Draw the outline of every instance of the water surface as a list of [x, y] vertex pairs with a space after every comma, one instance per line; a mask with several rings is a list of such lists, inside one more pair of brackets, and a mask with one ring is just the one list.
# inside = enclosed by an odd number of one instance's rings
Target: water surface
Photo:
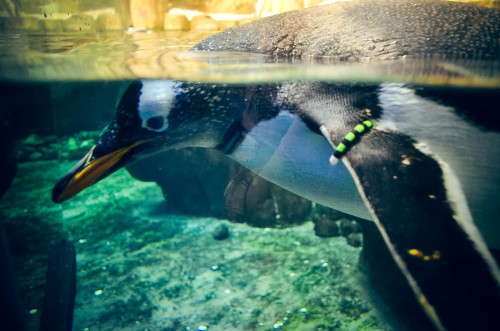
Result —
[[207, 37], [210, 33], [190, 32], [137, 32], [128, 34], [82, 34], [28, 35], [20, 33], [8, 33], [0, 36], [0, 80], [40, 82], [55, 81], [83, 81], [149, 79], [170, 79], [232, 83], [247, 83], [295, 80], [363, 82], [402, 82], [429, 85], [495, 88], [500, 86], [500, 63], [496, 61], [466, 61], [458, 59], [454, 61], [444, 60], [438, 58], [418, 59], [405, 58], [377, 62], [359, 59], [348, 62], [329, 57], [311, 57], [300, 59], [278, 59], [260, 54], [234, 53], [220, 52], [215, 53], [199, 52], [186, 52], [198, 42]]

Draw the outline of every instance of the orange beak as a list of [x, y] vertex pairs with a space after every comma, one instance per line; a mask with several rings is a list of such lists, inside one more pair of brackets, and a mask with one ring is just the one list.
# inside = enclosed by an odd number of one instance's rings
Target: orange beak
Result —
[[119, 149], [108, 154], [92, 160], [92, 157], [95, 146], [89, 151], [85, 157], [81, 160], [62, 178], [58, 181], [53, 190], [52, 195], [53, 202], [60, 203], [73, 197], [80, 192], [94, 184], [120, 168], [123, 164], [124, 156], [128, 154], [131, 150], [147, 141], [148, 140], [141, 140], [131, 145]]

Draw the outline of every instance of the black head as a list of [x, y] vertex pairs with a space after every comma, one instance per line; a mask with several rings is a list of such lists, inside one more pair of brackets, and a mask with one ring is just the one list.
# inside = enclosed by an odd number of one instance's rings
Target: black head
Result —
[[72, 168], [53, 188], [53, 200], [58, 203], [68, 199], [122, 167], [130, 161], [170, 149], [188, 147], [201, 147], [226, 149], [236, 142], [244, 129], [241, 123], [242, 113], [247, 105], [244, 87], [182, 82], [168, 80], [133, 82], [124, 94], [118, 107], [114, 119], [85, 157]]

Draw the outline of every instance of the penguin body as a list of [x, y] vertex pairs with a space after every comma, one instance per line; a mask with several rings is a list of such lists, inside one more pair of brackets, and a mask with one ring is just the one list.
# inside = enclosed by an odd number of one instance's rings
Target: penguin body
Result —
[[302, 59], [329, 63], [362, 60], [372, 61], [405, 58], [417, 59], [422, 58], [465, 60], [498, 60], [500, 51], [498, 38], [500, 21], [498, 11], [474, 5], [446, 1], [426, 0], [350, 0], [286, 13], [231, 28], [207, 38], [192, 48], [193, 51], [243, 52], [264, 54], [272, 56], [279, 61]]
[[[202, 147], [218, 149], [265, 178], [304, 197], [375, 222], [392, 256], [411, 287], [417, 300], [437, 329], [487, 329], [496, 323], [495, 319], [500, 310], [500, 272], [483, 238], [486, 234], [489, 247], [500, 247], [498, 221], [493, 213], [500, 188], [498, 165], [500, 135], [494, 105], [498, 103], [498, 93], [489, 93], [491, 104], [484, 102], [482, 91], [468, 90], [478, 101], [462, 108], [437, 102], [439, 94], [426, 88], [391, 84], [365, 84], [322, 82], [281, 82], [269, 84], [237, 85], [166, 81], [133, 82], [123, 97], [114, 120], [88, 154], [56, 184], [52, 195], [55, 202], [66, 200], [132, 160], [173, 148]], [[384, 1], [358, 0], [284, 14], [230, 29], [208, 38], [193, 48], [194, 51], [231, 51], [263, 53], [274, 58], [277, 62], [328, 56], [328, 61], [372, 60], [377, 61], [399, 58], [452, 61], [489, 61], [494, 68], [500, 56], [500, 12], [471, 5], [430, 0], [418, 1], [388, 0]]]

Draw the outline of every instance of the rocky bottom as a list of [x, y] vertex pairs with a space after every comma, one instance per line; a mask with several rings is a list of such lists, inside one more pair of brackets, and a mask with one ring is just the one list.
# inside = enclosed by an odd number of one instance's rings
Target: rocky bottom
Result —
[[[213, 218], [166, 214], [163, 194], [157, 184], [137, 181], [123, 169], [59, 207], [50, 201], [50, 191], [57, 178], [71, 166], [70, 162], [61, 165], [55, 161], [21, 162], [15, 182], [0, 202], [0, 208], [9, 240], [23, 308], [29, 330], [37, 330], [43, 301], [47, 254], [51, 242], [65, 235], [75, 244], [77, 253], [77, 292], [73, 330], [197, 330], [205, 327], [209, 330], [367, 330], [391, 329], [380, 317], [365, 290], [365, 280], [358, 267], [360, 248], [348, 245], [344, 237], [322, 238], [315, 235], [312, 222], [284, 229], [264, 229]], [[220, 236], [221, 224], [227, 226], [229, 235]]]

